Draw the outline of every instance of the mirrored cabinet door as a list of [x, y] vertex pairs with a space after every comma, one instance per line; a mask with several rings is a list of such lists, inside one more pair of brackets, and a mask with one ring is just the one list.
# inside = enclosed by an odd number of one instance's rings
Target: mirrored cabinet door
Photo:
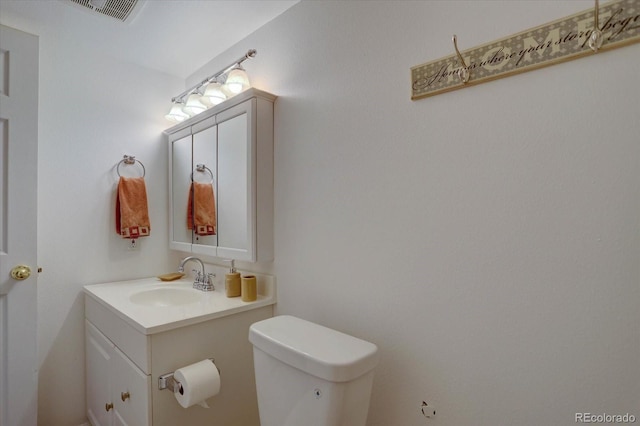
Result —
[[253, 102], [249, 101], [222, 113], [218, 118], [218, 148], [219, 158], [225, 160], [218, 163], [218, 175], [219, 179], [218, 196], [220, 205], [225, 207], [220, 212], [218, 219], [219, 230], [218, 251], [218, 256], [228, 258], [253, 257], [254, 249], [251, 238], [248, 237], [253, 234], [255, 208], [251, 191], [254, 179], [253, 174], [254, 168], [250, 166], [252, 159], [253, 146], [252, 129], [250, 125]]
[[[215, 121], [211, 119], [201, 123], [205, 126], [193, 126], [192, 130], [193, 134], [193, 167], [190, 178], [196, 183], [212, 185], [214, 197], [213, 206], [217, 214], [217, 206], [219, 202], [217, 195], [218, 191], [217, 186], [218, 181], [217, 174], [218, 157], [217, 138], [217, 126], [213, 125]], [[216, 256], [217, 254], [215, 249], [218, 245], [218, 230], [214, 235], [200, 235], [192, 231], [193, 236], [192, 239], [194, 245], [192, 251], [195, 253], [205, 254]]]
[[189, 175], [192, 169], [192, 136], [189, 128], [174, 134], [170, 140], [170, 168], [174, 171], [170, 175], [170, 193], [173, 195], [171, 205], [171, 211], [170, 236], [171, 248], [183, 251], [190, 251], [192, 242], [192, 234], [187, 225], [187, 216], [188, 198], [190, 187]]

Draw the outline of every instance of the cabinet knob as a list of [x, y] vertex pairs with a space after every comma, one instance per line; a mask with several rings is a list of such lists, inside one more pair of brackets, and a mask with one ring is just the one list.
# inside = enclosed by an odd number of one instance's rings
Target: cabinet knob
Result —
[[108, 403], [106, 404], [105, 405], [105, 409], [107, 412], [111, 410], [114, 406], [113, 403]]
[[130, 398], [130, 393], [128, 392], [122, 392], [121, 395], [121, 399], [123, 402]]

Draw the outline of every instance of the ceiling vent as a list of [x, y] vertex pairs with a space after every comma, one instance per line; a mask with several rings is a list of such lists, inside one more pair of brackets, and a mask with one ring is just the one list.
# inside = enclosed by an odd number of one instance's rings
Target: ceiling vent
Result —
[[140, 10], [145, 1], [146, 0], [68, 0], [70, 4], [78, 6], [87, 11], [116, 19], [123, 22], [130, 22]]

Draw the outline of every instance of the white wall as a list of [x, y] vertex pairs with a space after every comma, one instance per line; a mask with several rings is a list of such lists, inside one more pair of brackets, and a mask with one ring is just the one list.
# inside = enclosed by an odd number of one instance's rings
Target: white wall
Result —
[[[56, 31], [60, 22], [51, 21], [49, 26], [39, 26], [27, 20], [3, 14], [3, 23], [40, 36], [38, 207], [38, 265], [44, 268], [38, 279], [39, 375], [39, 424], [49, 426], [75, 426], [85, 422], [84, 349], [84, 310], [82, 288], [86, 284], [155, 275], [173, 270], [168, 264], [168, 212], [166, 147], [161, 132], [168, 126], [163, 117], [172, 96], [184, 89], [184, 81], [101, 55], [99, 45], [88, 48]], [[124, 154], [134, 155], [145, 164], [152, 236], [139, 240], [141, 245], [138, 251], [127, 251], [125, 240], [115, 234], [115, 191], [117, 180], [115, 167]], [[34, 2], [24, 7], [68, 8], [61, 2]], [[75, 10], [69, 8], [68, 19], [72, 19]]]
[[[259, 55], [245, 64], [256, 87], [278, 94], [275, 123], [276, 263], [257, 267], [277, 274], [280, 313], [295, 314], [378, 343], [381, 356], [373, 392], [368, 425], [570, 425], [576, 412], [640, 414], [639, 268], [640, 168], [640, 87], [637, 83], [640, 44], [418, 101], [410, 101], [409, 67], [454, 53], [450, 35], [456, 33], [463, 50], [593, 7], [591, 1], [395, 2], [302, 2], [206, 65], [189, 79], [194, 84], [253, 47]], [[437, 418], [427, 422], [419, 412], [423, 399], [437, 405]]]

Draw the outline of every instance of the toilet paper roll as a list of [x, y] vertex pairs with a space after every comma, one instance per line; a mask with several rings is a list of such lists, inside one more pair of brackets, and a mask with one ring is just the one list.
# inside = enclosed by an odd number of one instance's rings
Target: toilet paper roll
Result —
[[182, 407], [187, 408], [197, 404], [209, 408], [204, 401], [209, 398], [218, 394], [220, 390], [221, 382], [219, 373], [217, 367], [212, 361], [207, 359], [176, 370], [173, 378], [181, 384], [176, 387], [174, 394], [175, 398]]

